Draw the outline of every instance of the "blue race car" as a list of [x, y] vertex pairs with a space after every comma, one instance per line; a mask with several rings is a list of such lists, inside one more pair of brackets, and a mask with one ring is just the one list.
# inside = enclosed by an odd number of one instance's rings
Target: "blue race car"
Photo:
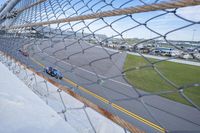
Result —
[[46, 67], [45, 69], [44, 67], [44, 71], [48, 74], [51, 75], [51, 76], [61, 80], [63, 78], [63, 74], [58, 70], [52, 67]]

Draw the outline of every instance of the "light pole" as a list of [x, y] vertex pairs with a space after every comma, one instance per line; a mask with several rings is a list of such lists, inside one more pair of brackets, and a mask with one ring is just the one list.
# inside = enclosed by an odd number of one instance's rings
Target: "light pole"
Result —
[[192, 42], [194, 41], [194, 37], [196, 29], [193, 29]]

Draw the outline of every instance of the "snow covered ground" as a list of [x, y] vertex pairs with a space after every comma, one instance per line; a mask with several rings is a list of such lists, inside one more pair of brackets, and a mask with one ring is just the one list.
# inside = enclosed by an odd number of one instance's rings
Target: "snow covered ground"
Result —
[[5, 64], [0, 63], [0, 123], [0, 132], [5, 133], [38, 132], [38, 133], [43, 132], [53, 133], [54, 132], [67, 132], [71, 133], [75, 132], [86, 133], [120, 133], [129, 132], [124, 129], [110, 120], [100, 114], [92, 109], [86, 106], [82, 103], [73, 97], [64, 92], [59, 90], [56, 86], [46, 81], [42, 78], [34, 74], [30, 71], [8, 59], [4, 57], [0, 54], [0, 61]]

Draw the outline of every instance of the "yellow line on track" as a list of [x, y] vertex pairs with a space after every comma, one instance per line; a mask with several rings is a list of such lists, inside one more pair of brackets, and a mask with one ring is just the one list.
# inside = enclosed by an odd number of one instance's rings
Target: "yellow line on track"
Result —
[[165, 133], [165, 129], [147, 120], [131, 112], [127, 110], [122, 107], [121, 107], [118, 105], [114, 103], [110, 104], [115, 108], [128, 115], [146, 124], [160, 131], [161, 132]]
[[[163, 133], [165, 133], [166, 130], [163, 128], [143, 118], [137, 115], [132, 112], [129, 111], [118, 105], [114, 103], [110, 103], [109, 100], [106, 99], [92, 92], [87, 89], [85, 89], [85, 88], [78, 85], [74, 82], [69, 79], [68, 79], [64, 77], [63, 80], [67, 82], [73, 86], [76, 87], [81, 90], [88, 94], [89, 94], [94, 97], [107, 104], [111, 104], [112, 107], [124, 113], [133, 118], [134, 118], [139, 121], [151, 127], [152, 127], [157, 130]], [[43, 67], [44, 67], [46, 66], [42, 64], [36, 60], [30, 57], [31, 61], [32, 60], [39, 65]]]

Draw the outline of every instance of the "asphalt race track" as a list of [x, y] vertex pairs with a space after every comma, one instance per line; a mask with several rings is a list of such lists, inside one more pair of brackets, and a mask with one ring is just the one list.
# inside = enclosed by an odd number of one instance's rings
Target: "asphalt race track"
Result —
[[[63, 42], [60, 39], [54, 40], [55, 44], [49, 43], [49, 40], [37, 40], [37, 42], [32, 43], [31, 41], [27, 42], [21, 39], [17, 41], [11, 46], [6, 44], [6, 38], [0, 38], [0, 50], [9, 54], [18, 60], [33, 68], [37, 71], [43, 72], [43, 66], [51, 66], [56, 68], [63, 72], [63, 76], [86, 89], [109, 101], [108, 103], [103, 102], [87, 93], [74, 87], [71, 87], [75, 92], [85, 97], [96, 104], [114, 114], [118, 115], [129, 122], [147, 132], [152, 132], [163, 131], [163, 128], [169, 131], [200, 131], [200, 111], [194, 108], [157, 96], [147, 96], [140, 99], [134, 88], [128, 84], [126, 82], [121, 74], [126, 56], [126, 52], [116, 52], [91, 45], [81, 41], [79, 43], [75, 40], [70, 39]], [[25, 46], [29, 51], [30, 57], [25, 57], [17, 50]], [[63, 85], [71, 86], [72, 85], [64, 80], [58, 80], [46, 74], [43, 74]], [[114, 104], [122, 108], [116, 109], [109, 105]], [[140, 91], [140, 93], [146, 93], [141, 91]], [[136, 116], [132, 115], [131, 113], [135, 114]], [[137, 116], [141, 116], [138, 119]], [[124, 109], [128, 112], [122, 110]]]

